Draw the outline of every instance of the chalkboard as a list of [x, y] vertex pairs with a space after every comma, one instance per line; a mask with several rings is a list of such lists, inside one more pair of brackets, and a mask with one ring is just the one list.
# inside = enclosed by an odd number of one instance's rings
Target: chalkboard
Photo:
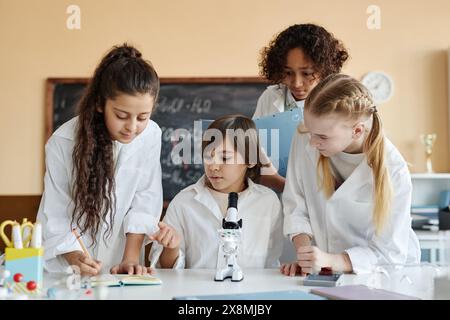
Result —
[[[223, 115], [240, 113], [251, 117], [254, 112], [258, 98], [268, 85], [262, 78], [251, 78], [162, 78], [159, 97], [152, 118], [162, 129], [162, 142], [161, 159], [163, 183], [164, 199], [169, 201], [182, 189], [196, 182], [203, 173], [203, 164], [174, 164], [171, 155], [173, 147], [175, 143], [170, 140], [176, 129], [185, 129], [194, 135], [194, 120], [213, 119]], [[70, 79], [53, 78], [47, 79], [46, 108], [46, 139], [62, 124], [76, 115], [76, 106], [86, 87], [88, 79]]]

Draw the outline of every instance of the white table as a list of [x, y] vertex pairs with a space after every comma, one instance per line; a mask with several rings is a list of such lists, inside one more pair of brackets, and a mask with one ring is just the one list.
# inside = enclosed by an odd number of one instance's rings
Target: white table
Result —
[[[175, 296], [210, 295], [217, 294], [248, 293], [270, 291], [297, 290], [309, 291], [312, 287], [302, 286], [303, 277], [290, 277], [282, 275], [277, 269], [244, 269], [244, 280], [240, 282], [232, 282], [228, 280], [221, 282], [214, 282], [215, 270], [199, 269], [172, 270], [166, 269], [158, 269], [156, 275], [163, 281], [163, 285], [147, 286], [136, 286], [114, 287], [108, 288], [107, 299], [125, 300], [129, 299], [138, 300], [151, 300], [155, 299], [164, 300], [171, 299]], [[361, 284], [372, 285], [377, 282], [384, 283], [384, 288], [426, 299], [433, 299], [432, 287], [428, 287], [428, 282], [423, 287], [423, 283], [416, 287], [406, 288], [397, 286], [395, 279], [388, 280], [379, 274], [375, 276], [370, 274], [360, 275], [347, 274], [342, 276], [339, 281], [339, 285], [354, 284]], [[96, 294], [87, 295], [83, 293], [87, 290], [70, 291], [60, 284], [57, 288], [57, 299], [96, 299]], [[52, 287], [54, 283], [67, 275], [46, 273], [44, 277], [44, 288]], [[419, 278], [425, 278], [421, 274]]]

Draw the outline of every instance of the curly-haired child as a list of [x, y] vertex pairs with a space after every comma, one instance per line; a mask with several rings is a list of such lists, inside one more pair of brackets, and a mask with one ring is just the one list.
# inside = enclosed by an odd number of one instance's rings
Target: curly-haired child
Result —
[[[310, 92], [321, 80], [333, 73], [339, 73], [343, 65], [349, 56], [343, 44], [324, 28], [313, 24], [297, 24], [289, 27], [277, 35], [261, 53], [260, 74], [272, 83], [262, 94], [258, 100], [256, 109], [253, 118], [262, 117], [300, 107], [300, 113], [303, 114], [304, 101]], [[262, 173], [260, 183], [280, 192], [284, 190], [285, 178], [276, 173], [276, 169], [272, 166]]]
[[272, 83], [259, 98], [253, 118], [264, 116], [298, 107], [303, 110], [304, 101], [311, 90], [317, 85], [320, 80], [333, 73], [339, 73], [344, 63], [348, 58], [348, 53], [342, 43], [323, 27], [312, 24], [297, 24], [289, 27], [276, 36], [267, 47], [263, 48], [261, 55], [260, 68], [261, 75]]

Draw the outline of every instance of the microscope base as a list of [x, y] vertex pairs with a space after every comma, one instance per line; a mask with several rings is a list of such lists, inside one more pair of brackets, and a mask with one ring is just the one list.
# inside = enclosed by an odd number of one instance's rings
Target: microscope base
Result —
[[239, 282], [243, 280], [243, 273], [241, 269], [234, 269], [230, 267], [226, 267], [228, 268], [221, 269], [216, 271], [215, 279], [213, 280], [218, 281], [223, 281], [228, 278], [231, 278], [232, 283], [233, 282]]

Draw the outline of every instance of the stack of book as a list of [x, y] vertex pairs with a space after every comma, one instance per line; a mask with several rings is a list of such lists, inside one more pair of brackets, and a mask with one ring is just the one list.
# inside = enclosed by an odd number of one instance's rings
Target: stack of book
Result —
[[411, 207], [412, 223], [412, 228], [418, 230], [428, 230], [435, 231], [439, 230], [439, 220], [438, 216], [439, 210], [439, 205], [414, 205]]

